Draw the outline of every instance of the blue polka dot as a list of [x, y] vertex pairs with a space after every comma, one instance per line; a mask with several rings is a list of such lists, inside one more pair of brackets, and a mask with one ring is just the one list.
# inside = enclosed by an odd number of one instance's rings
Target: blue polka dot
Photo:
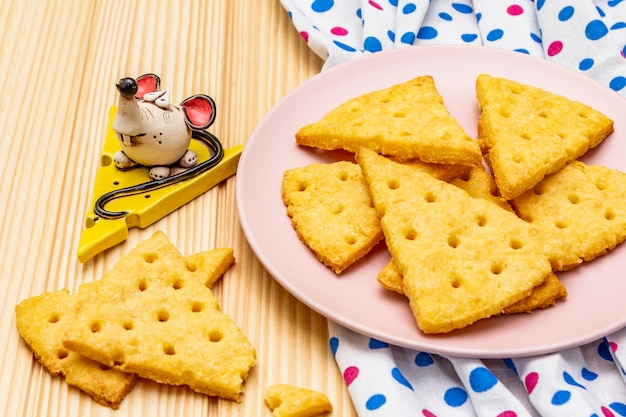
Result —
[[597, 373], [593, 372], [586, 368], [583, 368], [581, 372], [582, 377], [586, 380], [588, 381], [592, 381], [596, 379], [597, 379], [598, 375]]
[[618, 22], [614, 24], [609, 28], [612, 30], [621, 29], [626, 28], [626, 22]]
[[592, 40], [596, 40], [600, 39], [605, 36], [608, 32], [606, 25], [602, 21], [598, 20], [593, 20], [586, 25], [585, 31], [585, 35], [588, 39]]
[[388, 348], [389, 346], [389, 344], [385, 342], [372, 338], [370, 338], [369, 342], [368, 347], [373, 350], [378, 349], [384, 348]]
[[616, 6], [624, 0], [611, 0], [607, 3], [609, 7], [614, 7]]
[[567, 372], [563, 372], [563, 378], [566, 383], [573, 386], [581, 388], [586, 389], [584, 386], [579, 383]]
[[609, 407], [619, 414], [621, 416], [626, 416], [626, 404], [618, 402], [614, 402], [614, 403], [609, 404]]
[[361, 19], [362, 19], [362, 9], [360, 8], [356, 10], [356, 16]]
[[401, 43], [411, 45], [414, 43], [415, 39], [415, 34], [412, 32], [405, 32], [401, 37]]
[[537, 11], [541, 10], [541, 9], [544, 5], [545, 4], [545, 0], [537, 0], [536, 5], [536, 7]]
[[606, 15], [602, 8], [601, 8], [598, 6], [596, 6], [596, 9], [601, 17], [605, 17]]
[[465, 4], [459, 3], [452, 3], [452, 7], [457, 11], [464, 14], [469, 14], [473, 12], [473, 8]]
[[437, 30], [433, 27], [427, 26], [425, 26], [420, 28], [417, 34], [417, 38], [427, 40], [436, 38], [438, 34]]
[[311, 9], [316, 12], [320, 13], [325, 12], [331, 9], [334, 5], [334, 0], [314, 0], [311, 6]]
[[530, 35], [531, 39], [537, 43], [541, 44], [542, 42], [541, 36], [538, 35], [534, 33], [530, 33]]
[[480, 21], [482, 17], [482, 13], [476, 13], [476, 16], [477, 22], [481, 22]]
[[429, 354], [424, 352], [421, 352], [416, 355], [415, 360], [414, 359], [415, 363], [418, 367], [424, 367], [432, 365], [434, 361], [433, 357]]
[[586, 58], [579, 62], [579, 70], [584, 71], [588, 70], [593, 67], [594, 64], [594, 60], [591, 58]]
[[515, 364], [513, 360], [506, 358], [508, 359], [504, 359], [504, 361], [505, 365], [509, 368], [517, 375], [518, 375], [518, 371]]
[[552, 398], [551, 403], [554, 405], [562, 405], [566, 403], [570, 400], [571, 396], [571, 394], [569, 391], [561, 390], [555, 393]]
[[[373, 52], [378, 52], [382, 50], [382, 45], [380, 41], [376, 38], [371, 36], [365, 39], [364, 44], [364, 48], [366, 51]], [[370, 341], [370, 345], [371, 347], [371, 343]]]
[[331, 337], [329, 340], [329, 342], [333, 356], [335, 356], [337, 352], [339, 345], [339, 339], [335, 337]]
[[408, 3], [403, 7], [402, 12], [404, 15], [410, 14], [415, 12], [417, 8], [415, 4], [412, 3]]
[[495, 29], [493, 30], [492, 30], [487, 34], [486, 39], [489, 41], [496, 41], [500, 39], [501, 39], [504, 34], [504, 31], [500, 29]]
[[348, 45], [338, 41], [334, 40], [333, 39], [333, 43], [340, 48], [346, 51], [351, 52], [356, 52], [356, 49]]
[[626, 77], [620, 76], [618, 76], [611, 80], [609, 84], [610, 88], [614, 90], [615, 91], [619, 91], [626, 87]]
[[395, 32], [394, 32], [390, 30], [387, 33], [387, 35], [390, 41], [393, 42], [395, 41]]
[[463, 41], [468, 43], [472, 42], [477, 39], [478, 35], [476, 34], [463, 34], [462, 33], [461, 38]]
[[384, 395], [380, 394], [376, 394], [372, 396], [366, 401], [366, 408], [369, 410], [376, 410], [378, 409], [386, 403], [386, 398]]
[[394, 7], [397, 7], [398, 3], [398, 0], [389, 0], [389, 4]]
[[448, 21], [452, 21], [453, 19], [451, 15], [447, 13], [443, 12], [441, 12], [440, 14], [439, 12], [439, 17], [443, 20]]
[[468, 395], [466, 391], [458, 387], [454, 387], [447, 390], [444, 395], [444, 400], [446, 404], [452, 407], [458, 407], [463, 405], [468, 399]]
[[530, 55], [530, 53], [527, 49], [521, 48], [517, 49], [514, 49], [515, 52], [519, 52], [525, 54]]
[[570, 6], [566, 6], [559, 12], [558, 17], [559, 20], [564, 22], [568, 20], [573, 16], [575, 11], [574, 7]]
[[598, 355], [605, 360], [613, 362], [613, 358], [610, 352], [609, 344], [608, 343], [605, 338], [604, 342], [599, 344], [597, 350]]
[[409, 382], [405, 378], [397, 367], [392, 368], [392, 377], [398, 382], [402, 385], [407, 387], [412, 390], [413, 390], [413, 388]]
[[498, 382], [497, 378], [485, 367], [478, 367], [470, 372], [469, 379], [470, 385], [473, 390], [478, 393], [487, 391], [494, 387]]

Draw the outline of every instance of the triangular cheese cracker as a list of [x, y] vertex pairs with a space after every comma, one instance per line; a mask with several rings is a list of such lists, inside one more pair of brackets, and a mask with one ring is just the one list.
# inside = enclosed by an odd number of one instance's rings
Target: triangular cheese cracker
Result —
[[579, 161], [575, 161], [556, 173], [549, 176], [532, 189], [511, 201], [512, 205], [520, 217], [537, 227], [550, 245], [551, 261], [555, 270], [568, 270], [585, 261], [589, 261], [611, 250], [626, 239], [626, 173], [599, 165], [588, 165]]
[[[284, 174], [282, 185], [282, 197], [293, 226], [301, 240], [315, 253], [319, 260], [339, 274], [370, 251], [383, 237], [379, 219], [371, 200], [367, 186], [358, 165], [348, 161], [340, 161], [329, 164], [313, 164], [288, 170]], [[428, 164], [416, 160], [409, 162], [418, 169], [445, 180], [451, 180], [467, 172], [468, 167], [460, 165]]]
[[74, 299], [66, 288], [58, 291], [50, 292], [24, 300], [16, 306], [16, 322], [19, 333], [40, 363], [53, 375], [62, 375], [69, 385], [75, 386], [89, 394], [98, 402], [114, 409], [118, 408], [121, 402], [134, 385], [136, 379], [135, 375], [122, 372], [105, 367], [100, 364], [64, 347], [62, 340], [67, 327], [73, 325], [76, 318]]
[[545, 245], [538, 238], [538, 229], [520, 219], [514, 214], [488, 201], [472, 197], [457, 187], [376, 154], [369, 149], [360, 149], [357, 158], [369, 186], [375, 206], [380, 215], [387, 246], [403, 276], [403, 292], [407, 297], [419, 328], [425, 333], [444, 333], [465, 327], [481, 319], [499, 314], [506, 307], [530, 295], [534, 287], [542, 283], [551, 273], [551, 266], [544, 252]]
[[220, 311], [218, 302], [208, 287], [214, 281], [214, 277], [202, 278], [197, 266], [213, 265], [221, 271], [234, 260], [231, 252], [218, 252], [216, 259], [199, 262], [195, 259], [189, 262], [180, 254], [163, 233], [157, 232], [149, 239], [140, 243], [99, 280], [81, 285], [76, 298], [77, 320], [66, 333], [63, 342], [66, 347], [108, 366], [162, 383], [187, 386], [200, 393], [238, 400], [249, 371], [255, 362], [255, 349], [230, 317]]
[[[553, 305], [559, 300], [567, 297], [567, 291], [556, 275], [552, 274], [542, 284], [534, 288], [531, 295], [505, 308], [502, 314], [510, 314], [526, 312], [531, 312], [537, 309], [544, 309]], [[467, 192], [470, 196], [487, 200], [506, 210], [513, 212], [511, 205], [496, 194], [496, 187], [490, 174], [481, 167], [473, 167], [468, 173], [448, 182]], [[393, 259], [380, 271], [377, 277], [378, 282], [387, 289], [403, 295], [403, 277]]]
[[501, 194], [508, 200], [518, 196], [538, 183], [547, 175], [555, 172], [582, 155], [589, 149], [595, 147], [613, 131], [613, 121], [603, 114], [584, 104], [539, 88], [502, 78], [481, 74], [476, 79], [476, 95], [481, 113], [478, 124], [478, 135], [485, 158], [490, 166]]
[[457, 121], [451, 115], [445, 106], [432, 77], [422, 76], [388, 88], [370, 92], [349, 100], [327, 113], [321, 120], [303, 127], [296, 133], [296, 144], [328, 150], [343, 149], [354, 153], [360, 147], [367, 147], [379, 153], [404, 159], [420, 159], [425, 162], [452, 164], [481, 165], [482, 158], [478, 142], [469, 137]]

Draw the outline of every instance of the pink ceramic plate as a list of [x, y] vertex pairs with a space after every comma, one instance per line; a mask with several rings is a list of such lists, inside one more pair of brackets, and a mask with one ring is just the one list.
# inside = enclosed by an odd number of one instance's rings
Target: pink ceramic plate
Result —
[[294, 132], [305, 124], [318, 120], [329, 110], [352, 97], [421, 75], [432, 75], [447, 107], [471, 136], [475, 136], [478, 113], [474, 88], [476, 76], [481, 73], [501, 76], [540, 87], [589, 104], [615, 120], [615, 132], [596, 149], [587, 154], [584, 159], [587, 163], [600, 164], [626, 171], [626, 102], [614, 92], [585, 76], [551, 63], [522, 54], [484, 47], [451, 46], [413, 47], [378, 53], [343, 64], [314, 77], [291, 92], [266, 115], [248, 140], [240, 161], [237, 176], [237, 203], [242, 226], [250, 245], [268, 272], [293, 295], [319, 313], [340, 324], [361, 333], [393, 344], [434, 353], [473, 357], [513, 357], [547, 353], [580, 345], [608, 335], [626, 325], [626, 280], [623, 272], [626, 267], [626, 244], [605, 256], [560, 276], [569, 291], [567, 300], [550, 309], [531, 314], [492, 318], [444, 336], [426, 336], [418, 330], [405, 299], [380, 287], [375, 276], [390, 258], [382, 246], [350, 268], [339, 277], [319, 262], [309, 249], [300, 242], [288, 219], [281, 197], [281, 182], [284, 170], [317, 162], [331, 162], [351, 155], [341, 152], [323, 152], [295, 145]]

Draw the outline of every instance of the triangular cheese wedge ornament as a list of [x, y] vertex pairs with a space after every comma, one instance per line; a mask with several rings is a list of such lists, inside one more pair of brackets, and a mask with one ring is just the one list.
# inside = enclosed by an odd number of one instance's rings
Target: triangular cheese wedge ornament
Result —
[[600, 112], [584, 104], [538, 88], [503, 78], [482, 74], [476, 79], [476, 94], [479, 107], [482, 111], [478, 123], [478, 135], [485, 158], [491, 168], [501, 195], [508, 200], [518, 196], [538, 183], [546, 176], [557, 171], [603, 141], [613, 130], [613, 121]]
[[255, 349], [230, 317], [220, 311], [219, 304], [208, 286], [215, 281], [215, 276], [198, 273], [211, 264], [217, 273], [222, 272], [234, 261], [231, 250], [216, 252], [213, 260], [188, 260], [181, 255], [163, 233], [157, 232], [149, 239], [140, 243], [99, 280], [83, 284], [75, 296], [77, 319], [64, 335], [64, 346], [104, 365], [162, 383], [174, 385], [186, 385], [200, 393], [238, 401], [243, 389], [243, 384], [256, 358]]
[[379, 153], [404, 159], [419, 159], [425, 162], [435, 163], [474, 165], [478, 166], [483, 162], [478, 142], [469, 137], [457, 121], [449, 112], [436, 88], [433, 78], [429, 76], [422, 76], [387, 88], [367, 93], [349, 100], [327, 113], [321, 120], [303, 127], [296, 133], [296, 144], [328, 150], [343, 149], [354, 153], [360, 147], [367, 147]]
[[414, 170], [411, 166], [392, 161], [367, 149], [360, 149], [356, 156], [369, 186], [376, 209], [380, 215], [387, 246], [403, 277], [403, 292], [407, 297], [419, 328], [426, 334], [444, 333], [465, 327], [481, 319], [500, 314], [504, 308], [530, 295], [534, 287], [542, 283], [551, 273], [551, 266], [544, 252], [545, 245], [539, 240], [537, 228], [520, 219], [514, 214], [486, 200], [471, 197], [464, 191], [455, 186]]
[[[145, 228], [202, 194], [229, 177], [235, 174], [243, 146], [224, 149], [222, 158], [216, 165], [196, 175], [177, 183], [151, 190], [151, 186], [154, 181], [150, 181], [147, 168], [139, 167], [128, 170], [119, 170], [113, 163], [113, 156], [120, 148], [119, 141], [112, 126], [116, 111], [115, 105], [110, 111], [107, 131], [92, 193], [91, 203], [88, 210], [77, 253], [80, 262], [85, 262], [97, 254], [122, 242], [128, 237], [128, 230], [133, 227]], [[200, 141], [193, 139], [189, 148], [197, 153], [200, 164], [212, 157], [211, 150]], [[127, 193], [111, 198], [106, 198], [128, 187], [142, 187], [143, 183], [145, 188], [134, 193]], [[98, 214], [103, 210], [117, 215], [113, 216]]]

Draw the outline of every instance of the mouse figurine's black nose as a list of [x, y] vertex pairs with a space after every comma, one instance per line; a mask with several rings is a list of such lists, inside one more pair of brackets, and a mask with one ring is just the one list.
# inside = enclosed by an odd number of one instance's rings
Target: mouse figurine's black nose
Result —
[[130, 77], [126, 77], [121, 79], [116, 86], [120, 94], [125, 97], [129, 98], [134, 97], [138, 90], [138, 86], [136, 80]]

